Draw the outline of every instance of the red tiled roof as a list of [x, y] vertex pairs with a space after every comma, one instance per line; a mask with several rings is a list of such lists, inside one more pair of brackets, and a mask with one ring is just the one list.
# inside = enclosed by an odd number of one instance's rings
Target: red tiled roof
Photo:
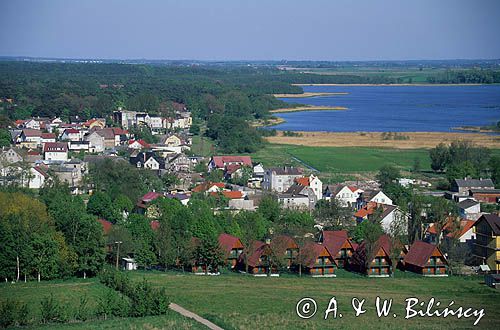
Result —
[[234, 173], [235, 172], [242, 167], [240, 166], [242, 165], [236, 164], [229, 164], [231, 165], [227, 165], [226, 170], [227, 173], [230, 174]]
[[225, 183], [221, 182], [215, 183], [210, 182], [206, 182], [197, 186], [192, 189], [193, 192], [202, 192], [206, 191], [211, 188], [211, 187], [216, 186], [221, 189], [224, 189], [225, 187]]
[[352, 247], [352, 245], [348, 239], [347, 231], [345, 230], [341, 230], [337, 231], [323, 231], [323, 245], [327, 248], [329, 252], [332, 256], [336, 256], [346, 241], [347, 240]]
[[[269, 245], [261, 241], [254, 241], [251, 243], [251, 247], [250, 251], [248, 259], [247, 257], [247, 262], [249, 266], [254, 267], [258, 265], [259, 263], [259, 258], [266, 253], [268, 248], [269, 248]], [[240, 258], [243, 258], [243, 255], [241, 255]]]
[[[307, 267], [313, 267], [317, 259], [322, 253], [326, 246], [324, 245], [312, 242], [306, 242], [302, 248], [302, 250], [301, 254], [303, 255], [304, 259], [303, 264]], [[332, 259], [334, 259], [333, 255], [330, 253], [328, 249], [326, 251], [332, 255]]]
[[46, 142], [44, 146], [44, 152], [62, 152], [66, 153], [67, 151], [67, 143], [61, 142]]
[[150, 202], [162, 196], [162, 194], [157, 192], [148, 192], [148, 193], [141, 197], [141, 201], [144, 202]]
[[295, 180], [297, 184], [304, 186], [308, 186], [310, 185], [309, 178], [307, 177], [299, 177], [301, 178], [296, 178]]
[[98, 220], [101, 224], [103, 228], [103, 232], [106, 236], [109, 233], [112, 228], [113, 224], [110, 222], [106, 220], [99, 218]]
[[74, 128], [69, 128], [65, 129], [64, 133], [69, 134], [79, 134], [80, 132], [80, 131]]
[[356, 187], [352, 186], [348, 186], [348, 188], [353, 192], [355, 192], [359, 189]]
[[249, 156], [213, 156], [213, 160], [216, 167], [219, 168], [224, 168], [226, 162], [227, 163], [239, 163], [243, 165], [250, 166], [252, 166], [251, 157]]
[[421, 241], [415, 241], [411, 246], [409, 250], [404, 259], [405, 264], [409, 264], [418, 266], [422, 267], [426, 264], [436, 248], [439, 250], [437, 246]]
[[[226, 198], [231, 199], [239, 199], [243, 198], [243, 196], [242, 192], [238, 191], [223, 191], [221, 192]], [[216, 197], [220, 193], [216, 192], [211, 192], [210, 195]]]
[[141, 145], [145, 148], [149, 148], [150, 146], [147, 142], [142, 139], [136, 140], [131, 139], [128, 143], [129, 145], [134, 143], [135, 142], [139, 143]]
[[41, 136], [41, 132], [40, 130], [32, 129], [23, 129], [22, 131], [25, 136], [28, 137], [39, 137]]
[[56, 138], [55, 134], [51, 133], [42, 133], [41, 136], [42, 139], [54, 139]]
[[225, 254], [226, 255], [228, 255], [231, 251], [238, 243], [242, 245], [242, 244], [239, 238], [228, 234], [223, 233], [219, 235], [218, 239], [219, 245]]

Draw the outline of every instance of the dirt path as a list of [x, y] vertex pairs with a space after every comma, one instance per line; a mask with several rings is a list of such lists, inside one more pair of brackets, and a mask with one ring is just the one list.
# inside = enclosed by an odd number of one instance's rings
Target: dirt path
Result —
[[169, 308], [170, 309], [186, 317], [191, 318], [213, 330], [222, 330], [224, 329], [218, 326], [206, 319], [174, 303], [170, 303]]

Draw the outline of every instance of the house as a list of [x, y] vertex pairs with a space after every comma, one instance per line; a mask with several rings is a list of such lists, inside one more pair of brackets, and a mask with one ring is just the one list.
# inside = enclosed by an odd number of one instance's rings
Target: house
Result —
[[244, 247], [240, 239], [234, 236], [224, 233], [219, 235], [218, 239], [219, 245], [224, 255], [225, 261], [227, 266], [228, 266], [233, 270], [237, 265], [238, 260], [242, 252]]
[[320, 235], [319, 241], [327, 248], [329, 252], [335, 260], [335, 264], [342, 268], [348, 267], [347, 266], [357, 245], [351, 241], [348, 237], [346, 230], [339, 230], [337, 231], [322, 231]]
[[253, 167], [253, 176], [254, 178], [258, 178], [263, 179], [265, 172], [263, 165], [260, 163]]
[[39, 189], [43, 186], [45, 182], [49, 177], [49, 175], [42, 169], [38, 166], [34, 167], [33, 166], [30, 170], [31, 175], [30, 176], [28, 184], [28, 188], [33, 189]]
[[474, 225], [476, 237], [473, 248], [473, 253], [480, 264], [487, 264], [492, 272], [500, 273], [500, 217], [495, 214], [484, 214], [476, 221]]
[[485, 190], [491, 189], [495, 189], [494, 185], [491, 179], [475, 179], [466, 178], [462, 179], [455, 179], [452, 183], [451, 191], [461, 194], [466, 194], [472, 189], [480, 189], [478, 190], [487, 189]]
[[45, 143], [50, 142], [56, 142], [56, 135], [52, 133], [41, 133], [41, 140], [42, 147]]
[[358, 206], [363, 206], [367, 204], [368, 203], [373, 202], [379, 204], [393, 205], [393, 201], [386, 194], [381, 191], [377, 190], [368, 190], [361, 193], [360, 192], [360, 196], [358, 200]]
[[127, 271], [133, 270], [137, 270], [138, 265], [134, 258], [127, 257], [123, 257], [122, 259], [121, 257], [121, 266], [123, 270], [129, 270]]
[[302, 177], [302, 172], [298, 168], [290, 167], [285, 166], [285, 167], [270, 168], [266, 170], [264, 176], [262, 184], [262, 189], [269, 191], [279, 192], [280, 193], [284, 192], [290, 188], [294, 183], [296, 179]]
[[89, 152], [90, 148], [90, 142], [88, 141], [79, 141], [73, 142], [75, 141], [71, 141], [68, 143], [68, 147], [70, 151], [78, 152], [82, 151], [85, 152]]
[[19, 152], [18, 152], [12, 148], [4, 149], [2, 147], [2, 151], [0, 154], [0, 167], [4, 166], [4, 165], [17, 163], [23, 161], [23, 159]]
[[188, 158], [185, 154], [179, 153], [167, 158], [167, 161], [166, 168], [172, 172], [176, 173], [181, 172], [190, 172], [191, 166], [192, 168], [192, 163], [189, 157]]
[[41, 134], [42, 134], [40, 130], [32, 129], [23, 129], [18, 139], [22, 147], [29, 148], [36, 148], [41, 145]]
[[308, 186], [304, 186], [296, 183], [289, 187], [284, 193], [278, 194], [278, 200], [281, 205], [285, 208], [296, 209], [306, 209], [313, 210], [317, 201], [316, 196], [313, 190]]
[[72, 142], [80, 141], [82, 137], [82, 133], [77, 129], [73, 128], [68, 128], [64, 130], [60, 137], [60, 140], [65, 141], [74, 141]]
[[192, 191], [193, 192], [197, 193], [202, 192], [212, 193], [213, 192], [219, 192], [225, 190], [225, 183], [221, 182], [215, 183], [209, 182], [205, 182], [193, 188]]
[[139, 150], [144, 149], [149, 149], [150, 147], [150, 145], [142, 139], [138, 139], [140, 140], [129, 140], [128, 143], [128, 148], [131, 149]]
[[301, 250], [301, 262], [306, 273], [310, 274], [313, 277], [333, 277], [337, 276], [334, 273], [337, 266], [334, 258], [326, 247], [326, 246], [318, 243], [310, 242], [306, 242]]
[[229, 209], [234, 210], [238, 210], [255, 211], [256, 207], [253, 199], [231, 199], [228, 201], [228, 205]]
[[311, 189], [315, 196], [317, 201], [321, 200], [323, 197], [323, 184], [321, 180], [316, 176], [312, 174], [311, 173], [309, 177], [300, 177], [295, 179], [296, 183], [303, 186], [308, 187]]
[[248, 156], [213, 156], [208, 165], [208, 170], [209, 172], [215, 169], [224, 170], [225, 170], [228, 165], [252, 166], [252, 162], [250, 157]]
[[95, 133], [99, 135], [103, 138], [104, 142], [104, 148], [113, 148], [128, 140], [128, 131], [124, 130], [120, 128], [109, 127], [109, 128], [98, 129], [94, 129], [89, 132], [89, 136]]
[[414, 241], [404, 259], [404, 265], [405, 269], [425, 276], [447, 276], [448, 266], [447, 260], [438, 247], [432, 244], [421, 241]]
[[363, 242], [359, 245], [353, 254], [351, 261], [349, 265], [352, 270], [365, 274], [370, 277], [388, 277], [392, 275], [391, 243], [388, 235], [381, 235], [373, 247], [368, 248], [367, 243]]
[[338, 200], [342, 206], [351, 206], [351, 207], [355, 206], [360, 196], [364, 191], [358, 188], [353, 186], [337, 185], [327, 185], [323, 192], [324, 198], [328, 200], [334, 198]]
[[152, 203], [159, 198], [163, 198], [165, 196], [160, 193], [152, 191], [147, 193], [140, 198], [136, 205], [137, 212], [146, 216], [151, 219], [155, 219], [160, 216], [160, 212], [158, 208]]
[[183, 193], [169, 193], [171, 194], [166, 194], [165, 197], [171, 199], [176, 199], [181, 202], [182, 205], [187, 206], [189, 202], [190, 198], [190, 195]]
[[44, 158], [45, 160], [56, 161], [63, 161], [63, 162], [68, 160], [68, 147], [67, 143], [63, 142], [47, 142], [49, 143], [45, 143], [43, 150], [44, 154]]
[[218, 192], [212, 192], [211, 191], [210, 196], [215, 197], [217, 198], [220, 194], [227, 199], [232, 200], [243, 200], [244, 196], [243, 192], [239, 191], [220, 191]]
[[472, 199], [465, 199], [457, 204], [459, 211], [460, 216], [465, 219], [472, 220], [476, 220], [480, 217], [481, 213], [481, 210], [480, 203]]
[[[408, 217], [404, 213], [400, 211], [398, 207], [393, 205], [379, 204], [374, 202], [370, 202], [354, 214], [357, 222], [361, 223], [362, 221], [377, 217], [386, 233], [390, 233], [393, 229], [393, 225], [394, 226], [398, 225], [402, 231], [402, 232], [407, 233], [407, 229]], [[401, 221], [400, 225], [395, 221]]]
[[447, 222], [440, 231], [434, 223], [430, 223], [425, 232], [425, 236], [424, 240], [429, 243], [433, 244], [437, 244], [439, 234], [440, 240], [453, 239], [457, 239], [461, 243], [466, 243], [471, 244], [475, 239], [475, 233], [473, 228], [475, 221], [473, 220], [462, 220], [451, 217], [450, 216]]
[[500, 189], [470, 189], [469, 192], [471, 197], [477, 200], [478, 201], [486, 203], [499, 203], [500, 201]]
[[90, 132], [84, 137], [84, 141], [88, 141], [89, 143], [89, 151], [99, 153], [104, 151], [105, 149], [105, 138], [95, 130]]
[[184, 142], [183, 139], [179, 136], [175, 134], [170, 134], [172, 135], [168, 135], [163, 138], [160, 143], [169, 147], [178, 147], [185, 143]]
[[284, 235], [280, 235], [272, 239], [270, 243], [271, 250], [273, 251], [274, 255], [279, 256], [281, 255], [284, 259], [287, 268], [290, 269], [294, 264], [297, 257], [299, 251], [299, 247], [293, 238], [289, 236]]
[[270, 245], [261, 241], [252, 241], [251, 244], [248, 255], [248, 258], [245, 253], [241, 254], [238, 261], [238, 265], [239, 269], [244, 270], [246, 269], [246, 265], [248, 265], [248, 271], [255, 276], [267, 276], [268, 274], [272, 276], [279, 276], [277, 268], [271, 265], [271, 261], [270, 258], [272, 254], [271, 250]]
[[106, 124], [106, 120], [103, 118], [93, 118], [89, 120], [83, 123], [82, 122], [82, 127], [89, 129], [99, 128], [101, 129], [105, 128]]
[[32, 118], [26, 121], [25, 121], [23, 126], [28, 129], [36, 130], [40, 130], [40, 121], [36, 120]]
[[145, 152], [140, 152], [134, 157], [130, 156], [129, 160], [131, 164], [139, 168], [143, 168], [152, 170], [156, 170], [165, 169], [165, 160], [162, 158], [156, 155], [156, 153], [149, 151]]

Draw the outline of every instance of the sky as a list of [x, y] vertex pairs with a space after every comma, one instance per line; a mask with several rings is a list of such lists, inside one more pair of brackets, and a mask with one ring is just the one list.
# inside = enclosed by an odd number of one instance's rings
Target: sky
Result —
[[0, 56], [20, 56], [62, 58], [207, 60], [355, 60], [500, 59], [500, 1], [494, 0], [407, 0], [310, 0], [306, 1], [288, 0], [135, 0], [0, 0]]

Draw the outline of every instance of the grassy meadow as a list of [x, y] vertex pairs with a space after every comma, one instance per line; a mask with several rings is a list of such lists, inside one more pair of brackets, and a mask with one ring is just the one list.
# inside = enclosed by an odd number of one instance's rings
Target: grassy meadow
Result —
[[[480, 321], [478, 329], [494, 329], [500, 321], [500, 292], [484, 285], [482, 277], [425, 278], [409, 273], [398, 272], [395, 278], [368, 278], [339, 270], [336, 278], [315, 278], [284, 275], [279, 278], [259, 278], [235, 274], [225, 274], [221, 276], [200, 276], [171, 272], [131, 272], [132, 279], [139, 281], [144, 277], [155, 286], [165, 288], [170, 300], [226, 329], [400, 329], [440, 329], [445, 328], [462, 329], [471, 328], [476, 318], [463, 319], [416, 317], [405, 321], [405, 298], [414, 297], [426, 302], [433, 296], [447, 307], [451, 300], [455, 301], [455, 306], [471, 307], [475, 309], [485, 309], [485, 315]], [[43, 296], [52, 294], [59, 302], [77, 308], [81, 296], [86, 295], [93, 307], [105, 289], [96, 279], [82, 280], [54, 281], [38, 283], [1, 283], [0, 288], [0, 301], [11, 299], [28, 303], [31, 309], [37, 309]], [[201, 325], [172, 312], [166, 315], [140, 318], [115, 318], [107, 320], [92, 320], [81, 323], [44, 325], [40, 328], [62, 329], [202, 329]], [[317, 302], [318, 310], [312, 318], [305, 320], [299, 318], [295, 312], [296, 303], [303, 297], [313, 298]], [[383, 299], [393, 299], [393, 306], [389, 317], [377, 318], [374, 301], [378, 295]], [[343, 317], [324, 319], [324, 311], [333, 295], [338, 301], [338, 311]], [[366, 313], [358, 317], [354, 316], [350, 300], [354, 297], [367, 300], [364, 305]]]

